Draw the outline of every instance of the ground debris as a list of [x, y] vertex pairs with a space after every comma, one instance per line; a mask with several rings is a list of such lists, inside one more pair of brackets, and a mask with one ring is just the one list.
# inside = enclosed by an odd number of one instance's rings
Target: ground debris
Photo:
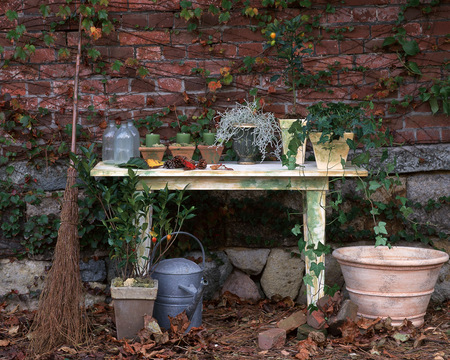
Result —
[[[310, 332], [304, 340], [297, 340], [295, 330], [288, 333], [283, 347], [263, 350], [258, 347], [258, 334], [276, 326], [282, 320], [299, 312], [306, 312], [305, 307], [297, 304], [286, 298], [265, 299], [255, 303], [247, 302], [228, 294], [219, 301], [205, 303], [202, 317], [203, 323], [201, 327], [191, 329], [187, 334], [188, 319], [181, 314], [172, 319], [171, 330], [158, 332], [152, 323], [152, 318], [148, 318], [147, 327], [140, 332], [135, 340], [116, 340], [113, 319], [113, 308], [107, 304], [98, 304], [88, 310], [92, 326], [91, 332], [92, 336], [91, 342], [78, 347], [62, 346], [40, 357], [41, 360], [60, 359], [176, 359], [180, 360], [283, 359], [330, 359], [334, 360], [347, 359], [450, 360], [449, 330], [450, 326], [450, 300], [442, 304], [430, 304], [424, 325], [415, 329], [410, 323], [404, 322], [401, 327], [393, 328], [388, 319], [348, 321], [341, 326], [342, 336], [334, 336]], [[34, 313], [17, 309], [13, 312], [5, 312], [6, 304], [0, 304], [0, 358], [7, 360], [26, 359], [29, 345], [28, 331], [33, 320]]]

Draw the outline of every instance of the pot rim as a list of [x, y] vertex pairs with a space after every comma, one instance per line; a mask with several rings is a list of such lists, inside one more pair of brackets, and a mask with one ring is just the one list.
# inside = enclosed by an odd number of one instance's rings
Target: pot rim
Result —
[[[449, 259], [449, 255], [443, 251], [431, 249], [400, 246], [394, 246], [390, 248], [386, 246], [380, 246], [376, 247], [372, 246], [350, 246], [333, 250], [332, 256], [338, 260], [338, 262], [348, 262], [358, 264], [393, 266], [401, 267], [399, 266], [424, 265], [436, 265], [446, 263]], [[405, 259], [403, 255], [401, 259], [399, 255], [395, 257], [389, 256], [385, 258], [381, 258], [386, 251], [391, 251], [395, 252], [402, 251], [407, 251], [409, 256], [413, 253], [426, 252], [427, 255], [420, 257], [411, 258], [411, 257]], [[361, 252], [365, 251], [372, 254], [372, 256], [361, 257]]]

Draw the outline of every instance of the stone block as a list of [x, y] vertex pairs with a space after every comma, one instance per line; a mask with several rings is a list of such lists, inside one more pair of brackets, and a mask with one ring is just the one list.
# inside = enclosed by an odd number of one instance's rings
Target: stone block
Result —
[[283, 329], [287, 332], [289, 332], [293, 330], [306, 323], [307, 319], [306, 320], [306, 316], [303, 311], [300, 310], [292, 314], [286, 318], [279, 321], [277, 324], [278, 327]]
[[261, 299], [258, 288], [254, 281], [246, 274], [240, 271], [241, 270], [234, 269], [230, 276], [225, 282], [222, 288], [221, 293], [229, 292], [239, 297], [240, 299], [245, 300], [257, 301]]
[[279, 328], [272, 328], [258, 334], [258, 346], [263, 350], [268, 350], [274, 348], [279, 348], [284, 346], [286, 339], [286, 330]]
[[256, 275], [260, 274], [264, 267], [266, 263], [268, 256], [270, 252], [270, 249], [258, 249], [236, 248], [230, 248], [225, 251], [229, 259], [233, 266], [246, 273], [250, 275]]
[[96, 260], [90, 259], [88, 262], [80, 261], [80, 269], [81, 277], [82, 281], [87, 282], [101, 282], [105, 281], [106, 277], [106, 266], [104, 260]]

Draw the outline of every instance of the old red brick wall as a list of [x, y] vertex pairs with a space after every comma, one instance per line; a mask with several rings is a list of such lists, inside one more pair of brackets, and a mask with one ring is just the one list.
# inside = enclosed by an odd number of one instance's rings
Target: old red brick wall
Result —
[[[92, 139], [100, 139], [105, 119], [137, 119], [169, 107], [172, 111], [164, 120], [167, 124], [178, 115], [185, 114], [189, 119], [206, 107], [221, 111], [239, 101], [250, 98], [249, 90], [256, 87], [266, 103], [266, 108], [280, 116], [293, 110], [291, 96], [281, 80], [271, 84], [270, 77], [280, 73], [280, 65], [272, 49], [264, 50], [266, 39], [257, 28], [258, 20], [241, 14], [243, 2], [234, 2], [230, 20], [221, 24], [217, 17], [207, 12], [209, 4], [222, 4], [214, 0], [193, 2], [193, 7], [201, 7], [205, 9], [196, 31], [188, 31], [188, 22], [179, 16], [181, 9], [179, 0], [115, 0], [108, 3], [109, 16], [115, 19], [115, 31], [95, 41], [89, 40], [101, 54], [100, 63], [94, 64], [85, 55], [81, 72], [80, 95], [80, 123], [86, 128]], [[405, 11], [407, 35], [419, 43], [420, 53], [410, 58], [420, 66], [423, 74], [420, 78], [406, 71], [395, 50], [381, 47], [385, 38], [393, 35], [400, 8], [407, 1], [397, 0], [314, 1], [311, 9], [288, 8], [270, 8], [270, 14], [279, 19], [301, 13], [321, 16], [321, 28], [314, 31], [320, 40], [313, 43], [313, 53], [304, 59], [305, 69], [312, 74], [334, 67], [333, 74], [323, 93], [306, 86], [298, 91], [299, 112], [305, 114], [305, 107], [319, 100], [361, 101], [368, 95], [375, 101], [375, 111], [384, 118], [385, 125], [395, 132], [396, 141], [400, 143], [450, 143], [450, 123], [448, 117], [440, 113], [432, 115], [429, 105], [418, 98], [420, 86], [430, 86], [431, 79], [448, 79], [448, 32], [450, 28], [450, 3], [444, 2], [431, 8], [431, 12], [425, 14], [415, 7]], [[3, 106], [18, 106], [33, 113], [40, 107], [48, 109], [50, 113], [36, 117], [43, 140], [54, 141], [65, 136], [62, 128], [71, 121], [75, 50], [77, 41], [76, 23], [65, 26], [54, 34], [55, 46], [47, 46], [39, 40], [35, 41], [36, 52], [26, 61], [5, 62], [13, 53], [15, 44], [7, 39], [8, 31], [19, 23], [26, 26], [25, 38], [37, 38], [49, 25], [51, 19], [43, 20], [38, 11], [40, 2], [15, 0], [0, 3], [0, 45], [5, 51], [1, 54], [0, 89]], [[198, 69], [211, 71], [208, 77], [219, 79], [222, 68], [230, 68], [234, 81], [213, 92]], [[392, 100], [402, 101], [405, 95], [412, 95], [411, 105], [404, 109], [398, 105], [396, 114], [388, 111]], [[386, 79], [401, 75], [404, 79], [400, 86], [392, 88], [380, 83], [380, 79]], [[251, 72], [242, 70], [246, 56], [256, 57], [256, 62]], [[4, 15], [9, 8], [21, 13], [17, 22], [10, 22]], [[69, 47], [73, 54], [67, 59], [57, 58], [60, 47]], [[149, 73], [141, 78], [136, 72], [138, 66], [130, 59], [137, 59]], [[111, 71], [111, 65], [116, 59], [128, 65], [119, 72]], [[335, 29], [345, 29], [342, 38], [337, 37]], [[264, 10], [260, 1], [253, 1], [251, 5]], [[334, 14], [326, 11], [327, 3], [335, 8]], [[174, 132], [162, 130], [162, 134], [167, 137]], [[366, 67], [366, 71], [357, 71], [357, 67]]]

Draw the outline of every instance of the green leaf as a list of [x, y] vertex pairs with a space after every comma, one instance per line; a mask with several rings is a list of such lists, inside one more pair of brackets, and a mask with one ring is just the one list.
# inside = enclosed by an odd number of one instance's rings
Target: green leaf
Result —
[[438, 101], [437, 101], [436, 97], [432, 97], [429, 99], [429, 103], [431, 108], [432, 113], [435, 114], [439, 109]]
[[310, 287], [314, 287], [313, 278], [314, 277], [310, 274], [306, 274], [303, 278], [303, 282], [307, 285], [312, 286]]
[[43, 17], [45, 18], [49, 16], [50, 16], [50, 9], [49, 5], [43, 4], [41, 4], [39, 10]]
[[15, 169], [14, 166], [10, 165], [6, 167], [6, 172], [9, 176], [10, 175], [14, 172]]
[[14, 11], [10, 10], [7, 10], [6, 12], [6, 16], [10, 22], [11, 21], [18, 20], [18, 13]]
[[417, 75], [422, 75], [422, 73], [419, 68], [416, 62], [409, 61], [406, 65], [409, 70], [413, 73]]
[[123, 163], [118, 165], [117, 166], [121, 168], [128, 168], [149, 169], [149, 167], [145, 160], [141, 158], [136, 157], [132, 157], [127, 163]]
[[225, 23], [229, 21], [231, 17], [230, 13], [227, 11], [228, 12], [221, 13], [219, 16], [219, 22], [221, 23]]
[[387, 37], [383, 42], [382, 46], [384, 47], [387, 46], [394, 44], [396, 41], [397, 40], [393, 37]]
[[230, 10], [232, 6], [232, 2], [229, 0], [222, 0], [222, 4], [221, 5], [224, 10]]
[[115, 60], [112, 66], [112, 70], [115, 71], [120, 72], [121, 69], [124, 64], [120, 61], [119, 60]]
[[407, 41], [402, 44], [402, 47], [406, 54], [412, 56], [416, 55], [420, 50], [418, 44], [415, 40], [410, 40], [412, 41]]

